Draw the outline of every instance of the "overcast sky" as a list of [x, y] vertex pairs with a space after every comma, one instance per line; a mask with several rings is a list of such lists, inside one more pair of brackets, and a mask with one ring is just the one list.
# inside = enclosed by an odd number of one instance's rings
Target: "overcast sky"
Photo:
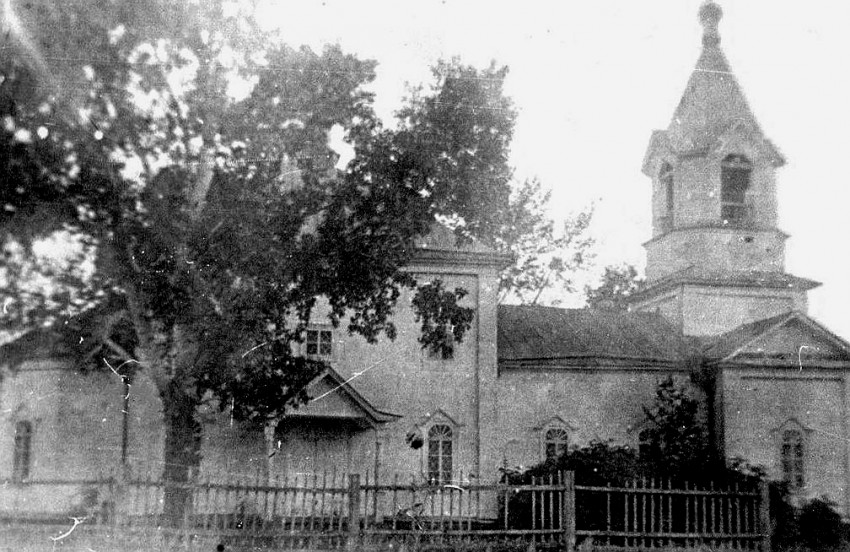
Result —
[[[598, 266], [626, 262], [644, 267], [643, 242], [650, 237], [650, 182], [639, 170], [652, 129], [666, 128], [700, 52], [701, 29], [696, 15], [701, 0], [612, 0], [539, 2], [527, 0], [511, 2], [443, 0], [409, 2], [325, 0], [292, 2], [269, 0], [268, 22], [283, 29], [292, 44], [307, 44], [318, 50], [327, 42], [340, 43], [344, 49], [380, 62], [375, 88], [379, 111], [388, 117], [400, 103], [407, 83], [430, 82], [429, 66], [442, 57], [459, 56], [463, 62], [484, 66], [492, 59], [511, 67], [506, 87], [520, 110], [511, 157], [520, 177], [537, 176], [553, 190], [553, 215], [567, 214], [594, 202], [596, 210], [593, 232], [598, 241]], [[761, 126], [789, 161], [779, 172], [780, 227], [791, 235], [787, 249], [787, 271], [825, 284], [810, 294], [810, 314], [846, 338], [850, 338], [850, 268], [848, 240], [850, 236], [850, 190], [846, 160], [850, 144], [850, 68], [845, 57], [850, 50], [850, 3], [839, 1], [720, 0], [725, 15], [720, 26], [722, 46]]]

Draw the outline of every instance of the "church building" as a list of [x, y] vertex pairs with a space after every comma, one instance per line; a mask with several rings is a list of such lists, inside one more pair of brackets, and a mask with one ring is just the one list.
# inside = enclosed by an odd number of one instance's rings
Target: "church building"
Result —
[[[799, 498], [829, 497], [848, 516], [850, 509], [850, 345], [807, 315], [807, 292], [820, 284], [785, 272], [784, 249], [788, 236], [778, 226], [776, 172], [786, 160], [764, 135], [720, 47], [721, 8], [709, 1], [700, 10], [703, 49], [667, 129], [652, 132], [642, 169], [652, 185], [652, 235], [647, 243], [646, 286], [632, 298], [629, 313], [498, 304], [499, 274], [512, 260], [474, 243], [457, 246], [450, 231], [438, 229], [422, 240], [410, 269], [420, 282], [438, 279], [448, 288], [461, 287], [469, 291], [463, 303], [476, 311], [472, 327], [449, 359], [430, 356], [421, 346], [409, 296], [402, 296], [395, 319], [398, 338], [373, 344], [319, 321], [306, 334], [303, 353], [328, 362], [329, 368], [309, 385], [310, 401], [279, 422], [273, 436], [235, 421], [215, 408], [199, 414], [204, 426], [201, 473], [214, 477], [234, 474], [276, 476], [323, 472], [376, 473], [384, 480], [395, 475], [440, 483], [498, 479], [499, 468], [533, 465], [570, 447], [601, 439], [638, 447], [645, 406], [652, 402], [657, 384], [671, 375], [686, 380], [695, 360], [716, 369], [718, 380], [712, 421], [723, 455], [763, 466], [772, 479], [784, 479]], [[164, 437], [160, 403], [153, 386], [142, 374], [130, 389], [112, 372], [80, 373], [56, 331], [36, 330], [0, 347], [0, 479], [0, 507], [26, 511], [61, 510], [77, 499], [74, 485], [34, 486], [27, 481], [85, 480], [122, 465], [136, 471], [161, 470]]]

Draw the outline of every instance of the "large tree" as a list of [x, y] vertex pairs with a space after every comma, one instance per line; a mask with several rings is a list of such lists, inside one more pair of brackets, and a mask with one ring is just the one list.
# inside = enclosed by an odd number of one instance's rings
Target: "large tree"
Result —
[[[427, 233], [436, 219], [453, 221], [460, 239], [480, 238], [494, 244], [512, 228], [511, 171], [506, 159], [516, 112], [501, 91], [506, 70], [495, 65], [480, 71], [453, 61], [436, 66], [434, 88], [418, 91], [401, 112], [398, 128], [385, 128], [374, 114], [365, 85], [374, 78], [374, 65], [329, 46], [321, 53], [287, 47], [275, 33], [263, 30], [244, 3], [155, 0], [12, 1], [5, 4], [3, 36], [6, 41], [0, 88], [0, 220], [7, 261], [0, 275], [5, 280], [4, 325], [20, 327], [87, 310], [74, 327], [80, 356], [117, 370], [126, 381], [144, 369], [162, 399], [166, 429], [164, 479], [184, 482], [199, 461], [201, 428], [195, 412], [207, 402], [230, 406], [236, 416], [270, 425], [304, 397], [304, 386], [322, 366], [294, 353], [320, 296], [328, 300], [331, 322], [374, 342], [382, 333], [393, 339], [392, 311], [404, 288], [416, 288], [415, 310], [423, 325], [423, 345], [446, 354], [448, 332], [462, 340], [472, 312], [459, 304], [465, 291], [445, 289], [438, 283], [418, 284], [405, 269], [417, 237]], [[47, 265], [57, 280], [48, 293], [32, 289], [26, 275], [44, 269], [31, 250], [37, 238], [58, 232], [77, 242], [81, 265]], [[328, 135], [339, 131], [354, 150], [353, 160], [340, 171]], [[166, 515], [178, 518], [185, 498], [176, 484], [166, 492]]]

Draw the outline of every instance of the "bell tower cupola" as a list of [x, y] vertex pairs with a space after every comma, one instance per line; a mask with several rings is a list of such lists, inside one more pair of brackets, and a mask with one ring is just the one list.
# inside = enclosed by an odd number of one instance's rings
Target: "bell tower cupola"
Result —
[[715, 335], [747, 322], [791, 310], [806, 310], [806, 292], [818, 283], [784, 273], [785, 234], [779, 229], [775, 172], [786, 162], [780, 152], [764, 135], [722, 51], [719, 28], [723, 12], [714, 1], [706, 1], [699, 10], [699, 20], [703, 28], [701, 53], [667, 129], [653, 131], [641, 170], [652, 180], [652, 237], [645, 245], [647, 253], [647, 288], [634, 299], [633, 310], [659, 310], [679, 324], [687, 335]]

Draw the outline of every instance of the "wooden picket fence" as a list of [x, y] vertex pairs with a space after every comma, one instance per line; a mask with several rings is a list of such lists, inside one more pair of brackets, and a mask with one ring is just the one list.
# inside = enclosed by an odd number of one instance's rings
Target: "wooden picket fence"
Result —
[[754, 486], [745, 486], [741, 483], [696, 485], [687, 483], [674, 487], [671, 480], [641, 479], [628, 482], [623, 486], [575, 486], [575, 501], [580, 505], [575, 512], [578, 541], [589, 540], [606, 548], [713, 548], [766, 551], [770, 549], [770, 521], [767, 485], [763, 482]]
[[[19, 492], [48, 490], [58, 484], [79, 487], [83, 499], [69, 513], [85, 523], [77, 533], [98, 532], [120, 540], [120, 550], [140, 550], [156, 541], [160, 549], [211, 550], [218, 544], [255, 549], [383, 549], [435, 550], [462, 549], [573, 550], [577, 547], [626, 550], [649, 548], [716, 548], [769, 551], [767, 499], [764, 488], [674, 486], [668, 481], [640, 480], [620, 486], [576, 486], [571, 471], [554, 476], [531, 479], [522, 484], [484, 483], [459, 477], [451, 483], [435, 484], [397, 477], [385, 482], [354, 474], [301, 475], [283, 480], [195, 478], [179, 486], [186, 501], [182, 520], [164, 520], [163, 507], [166, 485], [152, 476], [112, 478], [73, 482], [30, 481], [17, 486]], [[4, 495], [0, 492], [0, 514], [8, 523], [13, 512], [4, 511]], [[26, 516], [18, 515], [16, 523], [26, 522]]]

